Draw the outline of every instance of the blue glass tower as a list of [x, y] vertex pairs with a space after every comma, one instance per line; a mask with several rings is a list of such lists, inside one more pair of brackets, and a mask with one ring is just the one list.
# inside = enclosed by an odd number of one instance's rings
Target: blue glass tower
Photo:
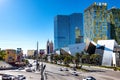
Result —
[[80, 43], [83, 42], [83, 37], [82, 39], [83, 35], [83, 17], [82, 13], [74, 13], [70, 15], [57, 15], [54, 19], [54, 41], [55, 49], [60, 49], [61, 47], [65, 47], [69, 45], [70, 44]]

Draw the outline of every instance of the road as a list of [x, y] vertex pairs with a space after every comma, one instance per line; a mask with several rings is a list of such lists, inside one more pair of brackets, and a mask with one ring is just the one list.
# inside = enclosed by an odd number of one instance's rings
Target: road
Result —
[[[46, 64], [45, 73], [46, 71], [47, 76], [47, 80], [81, 80], [85, 77], [88, 76], [92, 76], [96, 78], [96, 80], [120, 80], [120, 72], [107, 69], [100, 68], [90, 67], [85, 66], [82, 68], [85, 68], [91, 70], [91, 72], [83, 72], [79, 70], [77, 70], [77, 72], [79, 76], [76, 76], [72, 75], [73, 70], [69, 68], [68, 67], [69, 71], [64, 71], [66, 70], [62, 71], [59, 71], [59, 68], [63, 68], [65, 67], [53, 64], [48, 63], [44, 63], [42, 64]], [[23, 74], [22, 75], [26, 76], [26, 80], [40, 80], [41, 78], [40, 72], [27, 72], [24, 70], [5, 70], [3, 71], [4, 70], [0, 71], [0, 73], [5, 73], [13, 75]], [[32, 63], [35, 61], [31, 60], [30, 59], [30, 63]], [[34, 66], [35, 68], [35, 65]]]
[[47, 63], [43, 63], [47, 65], [46, 70], [46, 71], [48, 75], [48, 80], [81, 80], [85, 77], [88, 76], [92, 76], [96, 78], [96, 80], [120, 80], [120, 72], [111, 70], [109, 69], [100, 68], [88, 67], [84, 67], [89, 69], [90, 71], [91, 69], [91, 72], [87, 72], [77, 71], [79, 75], [80, 76], [75, 76], [71, 75], [72, 70], [69, 68], [70, 71], [59, 71], [59, 69], [61, 66], [53, 64]]
[[[82, 80], [83, 78], [83, 76], [78, 75], [80, 76], [74, 76], [70, 73], [74, 72], [69, 68], [69, 71], [59, 71], [59, 68], [65, 68], [61, 66], [48, 63], [44, 63], [42, 64], [46, 65], [45, 71], [47, 74], [47, 80]], [[30, 63], [34, 63], [34, 61], [33, 60], [29, 60]], [[80, 74], [80, 72], [77, 73]], [[41, 64], [41, 63], [40, 62], [40, 64]]]
[[[64, 67], [52, 64], [47, 63], [43, 63], [47, 65], [46, 68], [46, 70], [48, 78], [47, 80], [82, 80], [83, 78], [83, 76], [79, 75], [80, 76], [76, 76], [72, 75], [72, 71], [73, 72], [69, 67], [69, 71], [64, 71], [66, 70], [60, 71], [59, 72], [59, 68], [63, 68], [64, 70]], [[81, 74], [81, 72], [76, 72], [79, 74]]]

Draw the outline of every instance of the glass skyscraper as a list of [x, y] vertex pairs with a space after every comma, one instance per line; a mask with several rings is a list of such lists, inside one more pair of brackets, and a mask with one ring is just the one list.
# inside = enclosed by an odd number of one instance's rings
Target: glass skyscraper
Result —
[[84, 42], [88, 41], [86, 40], [91, 40], [97, 42], [97, 40], [115, 39], [119, 45], [120, 43], [120, 9], [118, 8], [116, 8], [114, 7], [109, 10], [107, 8], [107, 3], [95, 3], [97, 2], [94, 3], [86, 9], [85, 8], [84, 15]]
[[113, 7], [113, 9], [112, 7], [109, 11], [108, 9], [108, 24], [110, 28], [110, 35], [111, 37], [109, 38], [114, 39], [116, 40], [119, 45], [120, 43], [120, 9], [118, 8]]
[[97, 40], [99, 40], [103, 39], [103, 40], [111, 38], [110, 37], [110, 32], [109, 27], [107, 23], [107, 3], [96, 3], [96, 2], [90, 6], [86, 9], [85, 8], [84, 15], [84, 40], [86, 43], [87, 39], [97, 42]]
[[63, 47], [66, 47], [70, 44], [80, 43], [83, 42], [83, 17], [82, 13], [74, 13], [70, 15], [57, 15], [54, 19], [54, 45], [55, 49], [59, 49]]

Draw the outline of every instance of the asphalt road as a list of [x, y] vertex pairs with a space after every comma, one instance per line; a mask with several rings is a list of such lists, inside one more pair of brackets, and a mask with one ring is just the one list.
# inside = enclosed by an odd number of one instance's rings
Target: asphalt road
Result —
[[80, 75], [81, 73], [82, 72], [77, 72], [78, 74], [78, 76], [76, 76], [72, 75], [73, 69], [72, 71], [69, 67], [69, 71], [64, 71], [66, 70], [61, 71], [59, 70], [60, 68], [64, 69], [64, 67], [62, 66], [60, 66], [52, 64], [46, 63], [42, 63], [47, 65], [46, 68], [47, 75], [48, 79], [46, 80], [82, 80], [83, 78], [84, 77]]
[[0, 71], [0, 73], [4, 74], [8, 74], [16, 76], [20, 74], [24, 75], [26, 78], [26, 80], [40, 80], [40, 73], [29, 72], [17, 70], [3, 70], [5, 71]]
[[88, 69], [92, 72], [86, 72], [78, 71], [77, 69], [77, 74], [78, 72], [79, 76], [74, 76], [70, 73], [73, 71], [69, 68], [69, 71], [59, 71], [59, 68], [62, 67], [63, 69], [63, 67], [58, 65], [47, 63], [43, 63], [47, 65], [46, 67], [46, 71], [48, 75], [48, 80], [81, 80], [85, 77], [88, 76], [92, 76], [96, 78], [96, 80], [120, 80], [120, 72], [119, 71], [115, 71], [108, 69], [101, 68], [89, 67], [85, 67], [84, 65], [84, 68]]
[[[61, 71], [58, 69], [63, 68], [65, 67], [53, 64], [48, 63], [44, 63], [42, 64], [46, 64], [46, 66], [45, 71], [47, 75], [47, 79], [45, 80], [81, 80], [85, 77], [88, 76], [92, 76], [96, 78], [96, 80], [120, 80], [120, 72], [107, 69], [100, 68], [90, 67], [85, 66], [82, 68], [85, 68], [91, 70], [91, 72], [84, 72], [77, 70], [78, 76], [76, 76], [72, 75], [73, 70], [69, 68], [68, 67], [69, 71], [64, 71], [66, 70]], [[26, 80], [40, 80], [41, 78], [40, 72], [27, 72], [24, 70], [1, 70], [0, 73], [15, 75], [21, 74], [25, 76], [26, 76]], [[30, 59], [30, 63], [32, 63], [35, 61], [31, 60]], [[32, 67], [35, 67], [35, 63], [34, 66]]]

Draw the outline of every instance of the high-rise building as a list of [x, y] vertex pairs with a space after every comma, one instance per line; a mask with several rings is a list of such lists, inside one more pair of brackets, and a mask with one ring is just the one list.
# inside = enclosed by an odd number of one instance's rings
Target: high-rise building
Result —
[[17, 61], [20, 62], [22, 61], [23, 57], [23, 52], [22, 48], [17, 48], [17, 53], [16, 51], [17, 55]]
[[83, 42], [83, 17], [82, 13], [74, 13], [70, 15], [57, 15], [54, 19], [54, 45], [55, 49], [60, 49], [60, 48], [68, 46], [69, 44], [73, 44]]
[[47, 54], [53, 53], [53, 42], [51, 40], [51, 43], [48, 39], [47, 44], [46, 49], [47, 47], [46, 51], [47, 49]]
[[47, 41], [46, 50], [47, 54], [51, 53], [50, 52], [49, 45], [49, 40]]
[[103, 40], [111, 38], [110, 37], [110, 32], [109, 27], [107, 23], [107, 3], [95, 3], [97, 2], [94, 3], [86, 9], [85, 8], [84, 15], [84, 41], [85, 43], [87, 39], [91, 40], [96, 42], [98, 40], [105, 39]]
[[50, 48], [49, 46], [50, 49], [50, 53], [53, 53], [53, 44], [52, 40], [49, 44]]
[[111, 39], [115, 39], [119, 45], [120, 43], [120, 9], [118, 8], [113, 7], [113, 9], [112, 7], [109, 11], [108, 9], [108, 24], [110, 27], [110, 33]]

